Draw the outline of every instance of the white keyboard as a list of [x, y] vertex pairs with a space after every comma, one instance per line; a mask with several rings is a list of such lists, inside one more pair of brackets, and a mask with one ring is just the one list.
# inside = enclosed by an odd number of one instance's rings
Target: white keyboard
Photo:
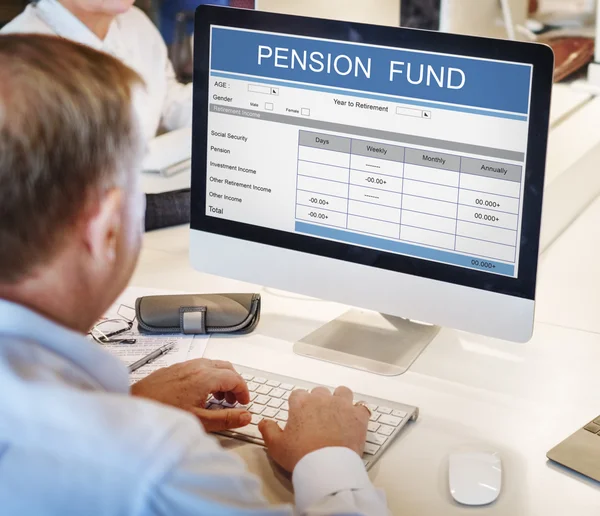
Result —
[[[250, 401], [249, 405], [232, 404], [212, 398], [207, 402], [207, 408], [214, 410], [237, 407], [247, 409], [252, 415], [252, 422], [245, 427], [231, 431], [219, 432], [222, 435], [264, 446], [264, 442], [257, 424], [263, 419], [268, 418], [277, 421], [281, 428], [285, 428], [289, 411], [288, 399], [293, 389], [303, 389], [310, 390], [319, 385], [304, 381], [235, 365], [236, 369], [247, 382], [250, 393]], [[366, 468], [369, 469], [378, 460], [401, 430], [409, 421], [417, 419], [419, 411], [417, 407], [363, 395], [355, 393], [355, 401], [363, 401], [367, 403], [372, 412], [369, 424], [363, 459]]]

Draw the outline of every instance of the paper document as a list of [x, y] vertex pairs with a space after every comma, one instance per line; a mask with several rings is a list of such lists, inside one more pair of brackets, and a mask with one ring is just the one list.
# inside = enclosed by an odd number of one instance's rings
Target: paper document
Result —
[[[178, 334], [170, 334], [154, 335], [142, 334], [138, 331], [137, 320], [130, 331], [119, 334], [119, 338], [136, 340], [134, 344], [119, 343], [102, 345], [105, 349], [122, 360], [124, 364], [128, 366], [138, 360], [148, 355], [160, 347], [170, 343], [174, 343], [174, 348], [166, 354], [130, 374], [130, 382], [134, 383], [160, 368], [188, 360], [203, 357], [209, 336], [197, 336]], [[120, 319], [133, 320], [135, 316], [135, 305], [136, 299], [143, 296], [180, 294], [182, 292], [136, 287], [129, 287], [124, 292], [106, 313], [103, 319]]]

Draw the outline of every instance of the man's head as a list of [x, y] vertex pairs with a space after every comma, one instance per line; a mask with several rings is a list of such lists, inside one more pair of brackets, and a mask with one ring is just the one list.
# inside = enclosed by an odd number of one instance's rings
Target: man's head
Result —
[[[112, 57], [59, 38], [28, 35], [0, 36], [0, 296], [24, 303], [71, 326], [68, 314], [60, 314], [60, 310], [85, 311], [73, 315], [85, 325], [91, 324], [109, 305], [126, 285], [136, 263], [141, 240], [144, 201], [139, 185], [139, 172], [143, 148], [142, 139], [132, 105], [137, 88], [142, 87], [141, 80], [134, 72]], [[63, 306], [50, 306], [60, 302]]]
[[59, 0], [68, 8], [75, 8], [76, 10], [94, 14], [99, 14], [115, 16], [123, 13], [130, 9], [134, 5], [134, 0]]

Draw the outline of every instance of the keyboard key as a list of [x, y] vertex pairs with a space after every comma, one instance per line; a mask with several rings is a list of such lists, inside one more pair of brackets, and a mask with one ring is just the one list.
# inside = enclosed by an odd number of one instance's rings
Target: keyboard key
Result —
[[208, 403], [215, 404], [222, 404], [224, 400], [217, 400], [216, 398], [212, 397], [211, 397], [208, 402]]
[[282, 398], [287, 401], [289, 398], [291, 394], [291, 391], [286, 391], [284, 395], [283, 394]]
[[368, 443], [371, 443], [379, 445], [383, 445], [387, 439], [387, 437], [382, 435], [371, 432], [367, 432], [367, 437], [366, 439]]
[[247, 381], [247, 382], [252, 380], [254, 377], [251, 375], [246, 373], [242, 373], [244, 374], [241, 374], [242, 378]]
[[600, 430], [600, 425], [599, 425], [594, 422], [592, 422], [588, 424], [583, 428], [586, 430], [593, 433], [598, 433]]
[[279, 412], [278, 408], [276, 408], [266, 407], [262, 413], [262, 415], [266, 418], [274, 418], [277, 414]]
[[277, 421], [278, 426], [284, 431], [287, 424], [287, 422], [285, 421]]
[[381, 425], [375, 422], [369, 422], [368, 427], [368, 431], [373, 432], [377, 432], [377, 431]]
[[261, 394], [265, 395], [270, 393], [272, 389], [273, 388], [266, 386], [268, 385], [261, 385], [257, 390], [258, 393]]
[[394, 432], [395, 428], [391, 426], [381, 424], [377, 432], [378, 433], [386, 436], [390, 436]]
[[372, 412], [371, 416], [370, 417], [370, 421], [373, 422], [377, 421], [379, 419], [380, 415], [380, 414], [376, 412]]
[[378, 406], [373, 404], [367, 404], [367, 406], [371, 412], [375, 412], [377, 410]]
[[370, 461], [365, 459], [363, 459], [363, 463], [366, 468], [369, 465]]
[[594, 420], [593, 422], [596, 424], [600, 425], [600, 416], [595, 419]]
[[400, 424], [402, 420], [399, 418], [389, 415], [381, 415], [379, 418], [378, 422], [382, 424], [385, 424], [390, 425], [395, 427], [399, 425]]
[[269, 395], [274, 398], [280, 398], [284, 395], [286, 391], [285, 391], [280, 388], [274, 388], [270, 393]]
[[364, 453], [371, 455], [374, 455], [379, 451], [380, 447], [379, 445], [376, 445], [368, 442], [365, 444]]
[[273, 407], [279, 409], [283, 403], [283, 400], [275, 398], [273, 398], [269, 401], [268, 405], [269, 407]]
[[392, 410], [392, 409], [386, 407], [382, 407], [380, 406], [377, 410], [377, 412], [384, 414], [391, 414]]
[[269, 380], [268, 382], [267, 380], [267, 385], [271, 387], [279, 387], [281, 383], [274, 380]]
[[255, 398], [254, 403], [261, 405], [266, 405], [270, 400], [270, 398], [268, 396], [264, 395], [259, 395]]
[[215, 404], [213, 403], [207, 408], [210, 410], [222, 410], [224, 408], [223, 406], [219, 404]]
[[265, 384], [267, 381], [267, 379], [263, 377], [255, 377], [253, 381], [259, 384]]
[[254, 403], [250, 406], [249, 411], [252, 414], [261, 414], [265, 408], [263, 405], [259, 405], [255, 403]]
[[254, 399], [258, 396], [257, 393], [253, 392], [251, 392], [250, 395], [250, 401], [254, 401]]
[[403, 418], [407, 416], [407, 413], [403, 411], [399, 410], [393, 410], [391, 415], [396, 417]]
[[236, 433], [260, 439], [262, 439], [262, 435], [258, 429], [259, 428], [255, 425], [247, 425], [247, 426], [233, 430]]
[[262, 415], [254, 414], [252, 414], [251, 424], [257, 425], [262, 421], [263, 417]]
[[247, 383], [248, 390], [251, 392], [255, 391], [259, 386], [259, 384], [251, 381]]
[[276, 419], [283, 421], [287, 421], [289, 413], [286, 411], [280, 410], [276, 416]]
[[292, 391], [293, 390], [295, 386], [291, 384], [285, 383], [284, 383], [279, 386], [279, 387], [284, 390], [288, 391]]
[[233, 408], [237, 406], [237, 402], [235, 402], [232, 404], [226, 401], [223, 401], [222, 406], [225, 408]]
[[288, 411], [289, 411], [289, 404], [287, 401], [282, 404], [280, 408], [283, 410]]

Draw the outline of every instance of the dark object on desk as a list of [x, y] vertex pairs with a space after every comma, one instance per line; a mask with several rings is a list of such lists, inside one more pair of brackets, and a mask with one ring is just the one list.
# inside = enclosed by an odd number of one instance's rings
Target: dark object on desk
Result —
[[140, 332], [150, 333], [221, 334], [242, 334], [249, 333], [254, 330], [260, 319], [261, 298], [260, 294], [201, 294], [150, 296], [138, 298], [136, 302], [136, 315]]
[[600, 482], [600, 416], [595, 419], [574, 433], [547, 453], [547, 457], [551, 460], [579, 473]]
[[156, 194], [146, 194], [146, 203], [145, 230], [149, 231], [184, 224], [190, 223], [190, 189], [183, 189], [174, 191]]
[[594, 40], [590, 38], [575, 36], [557, 36], [557, 37], [539, 40], [540, 43], [545, 43], [552, 47], [555, 55], [555, 59], [554, 82], [558, 82], [578, 71], [592, 61], [594, 54]]

